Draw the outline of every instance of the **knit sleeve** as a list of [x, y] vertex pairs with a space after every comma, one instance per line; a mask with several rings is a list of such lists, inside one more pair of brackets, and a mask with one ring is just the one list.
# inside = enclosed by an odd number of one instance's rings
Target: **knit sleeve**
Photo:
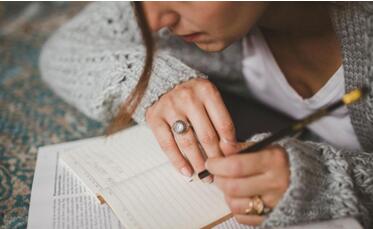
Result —
[[[132, 8], [129, 2], [97, 2], [89, 5], [79, 14], [53, 34], [45, 44], [42, 50], [39, 64], [43, 80], [61, 97], [91, 118], [102, 121], [107, 121], [113, 118], [120, 106], [136, 85], [143, 68], [145, 53], [140, 32], [136, 22]], [[170, 54], [170, 51], [160, 50], [156, 53], [150, 82], [143, 98], [133, 117], [137, 122], [144, 123], [145, 109], [150, 106], [162, 95], [181, 82], [198, 77], [205, 77], [202, 73], [189, 67], [181, 61]]]
[[282, 199], [269, 215], [263, 224], [266, 227], [274, 227], [318, 221], [344, 217], [353, 217], [359, 220], [365, 228], [372, 228], [373, 210], [373, 154], [364, 152], [351, 152], [337, 149], [325, 143], [303, 142], [296, 139], [289, 138], [280, 143], [286, 150], [288, 154], [291, 175], [290, 185]]

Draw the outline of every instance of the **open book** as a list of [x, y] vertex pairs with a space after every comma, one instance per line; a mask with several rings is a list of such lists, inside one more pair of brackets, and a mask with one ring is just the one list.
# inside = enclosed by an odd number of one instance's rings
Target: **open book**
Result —
[[[31, 229], [64, 229], [68, 228], [75, 229], [90, 228], [94, 229], [115, 228], [196, 228], [203, 226], [211, 227], [226, 219], [218, 217], [223, 216], [228, 212], [220, 193], [213, 185], [199, 183], [199, 181], [189, 183], [180, 175], [172, 169], [167, 170], [169, 164], [148, 130], [143, 127], [135, 127], [109, 138], [100, 137], [41, 147], [38, 151], [38, 156], [32, 188], [30, 207], [27, 227]], [[329, 221], [291, 227], [288, 229], [358, 229], [362, 228], [354, 218], [346, 218]], [[239, 224], [232, 218], [213, 228], [219, 229], [240, 229], [253, 227]], [[109, 204], [100, 204], [96, 195], [100, 196], [101, 202], [105, 201]], [[109, 205], [116, 214], [116, 218], [108, 207]], [[161, 172], [165, 172], [164, 177], [159, 177]], [[67, 162], [62, 162], [61, 157]]]
[[230, 211], [224, 200], [223, 194], [212, 184], [206, 184], [197, 179], [192, 181], [175, 170], [157, 143], [150, 130], [143, 126], [136, 126], [109, 137], [103, 137], [61, 154], [61, 160], [77, 174], [102, 203], [108, 204], [121, 222], [127, 228], [196, 228], [211, 227], [231, 217]]

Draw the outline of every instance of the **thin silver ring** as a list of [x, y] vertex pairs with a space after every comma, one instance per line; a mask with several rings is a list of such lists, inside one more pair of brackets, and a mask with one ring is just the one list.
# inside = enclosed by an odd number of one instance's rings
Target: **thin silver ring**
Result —
[[187, 132], [190, 126], [190, 124], [186, 122], [181, 120], [178, 120], [174, 122], [172, 126], [172, 131], [177, 134], [183, 134]]

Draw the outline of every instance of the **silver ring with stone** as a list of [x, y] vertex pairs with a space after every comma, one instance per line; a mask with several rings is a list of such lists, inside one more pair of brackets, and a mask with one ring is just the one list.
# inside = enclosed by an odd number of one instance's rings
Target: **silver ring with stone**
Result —
[[172, 128], [173, 132], [177, 134], [182, 134], [186, 133], [190, 126], [189, 123], [186, 122], [181, 120], [178, 120], [173, 123]]

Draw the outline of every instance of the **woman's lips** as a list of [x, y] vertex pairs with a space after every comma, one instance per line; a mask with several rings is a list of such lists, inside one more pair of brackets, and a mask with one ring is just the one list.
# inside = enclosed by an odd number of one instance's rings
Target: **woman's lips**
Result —
[[188, 35], [181, 35], [180, 37], [184, 39], [185, 41], [189, 42], [193, 42], [197, 40], [201, 35], [203, 33], [198, 32], [197, 33], [193, 33]]

